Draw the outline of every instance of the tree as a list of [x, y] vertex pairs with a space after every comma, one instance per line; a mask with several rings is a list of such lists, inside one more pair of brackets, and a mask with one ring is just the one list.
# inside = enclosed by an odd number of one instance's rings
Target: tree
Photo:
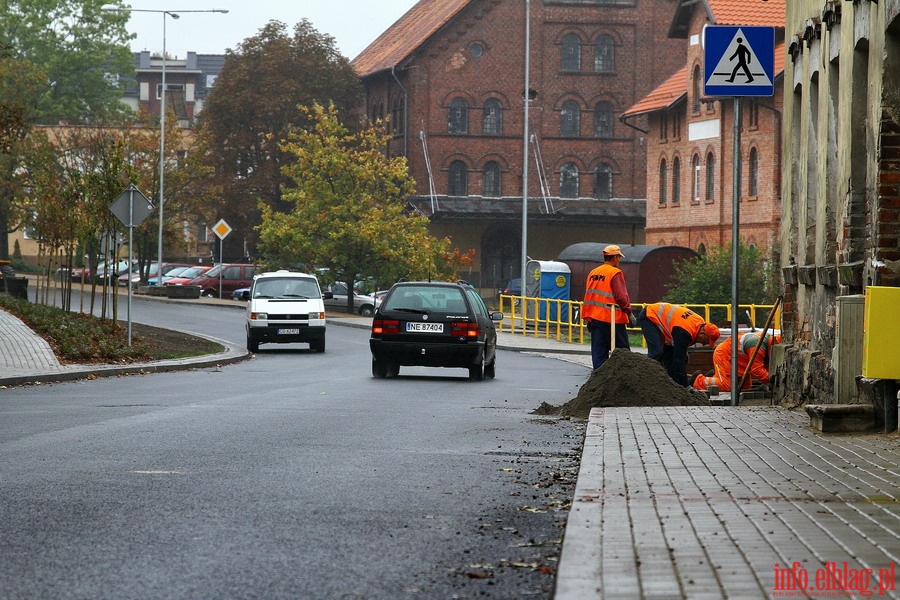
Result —
[[[664, 297], [664, 301], [685, 304], [730, 304], [732, 300], [732, 251], [730, 247], [711, 247], [707, 254], [677, 264], [668, 291]], [[756, 247], [746, 247], [741, 240], [738, 245], [739, 266], [738, 299], [741, 304], [772, 304], [776, 296], [773, 290], [773, 279], [769, 268]]]
[[8, 234], [21, 227], [24, 214], [20, 209], [25, 194], [15, 175], [20, 169], [22, 158], [20, 144], [34, 123], [92, 123], [118, 121], [130, 114], [130, 109], [121, 102], [122, 88], [118, 83], [120, 76], [133, 73], [132, 56], [126, 44], [130, 37], [126, 29], [128, 14], [102, 10], [102, 0], [5, 0], [0, 15], [0, 259], [8, 258]]
[[36, 122], [45, 124], [107, 122], [129, 114], [129, 109], [120, 100], [122, 96], [121, 76], [133, 74], [133, 57], [126, 43], [134, 36], [127, 33], [126, 27], [129, 17], [127, 13], [101, 10], [106, 2], [102, 0], [6, 0], [0, 15], [0, 44], [9, 48], [12, 59], [32, 63], [43, 73], [47, 85], [35, 99]]
[[[272, 267], [302, 265], [328, 268], [352, 290], [357, 277], [373, 277], [380, 282], [393, 282], [400, 278], [448, 278], [459, 263], [471, 259], [471, 255], [451, 251], [449, 239], [439, 240], [428, 234], [428, 218], [410, 210], [405, 201], [414, 186], [404, 157], [388, 158], [384, 153], [388, 135], [380, 124], [353, 134], [339, 121], [337, 109], [316, 105], [303, 111], [311, 123], [310, 128], [297, 130], [281, 148], [294, 159], [282, 169], [293, 185], [284, 192], [284, 201], [292, 206], [290, 212], [280, 212], [261, 201], [260, 250], [265, 263]], [[348, 309], [353, 310], [351, 294], [348, 298]]]
[[208, 185], [219, 190], [214, 203], [202, 207], [212, 222], [224, 217], [234, 231], [224, 242], [225, 253], [235, 257], [244, 255], [244, 246], [253, 247], [256, 235], [254, 228], [259, 222], [258, 202], [283, 212], [282, 189], [291, 183], [281, 169], [291, 159], [280, 146], [292, 126], [301, 128], [309, 125], [297, 105], [333, 104], [344, 119], [353, 113], [362, 98], [360, 80], [348, 60], [336, 50], [333, 38], [317, 32], [308, 21], [303, 20], [295, 26], [292, 36], [287, 35], [285, 24], [272, 20], [255, 36], [247, 39], [233, 52], [229, 50], [222, 70], [200, 116], [198, 131], [203, 157], [212, 170]]

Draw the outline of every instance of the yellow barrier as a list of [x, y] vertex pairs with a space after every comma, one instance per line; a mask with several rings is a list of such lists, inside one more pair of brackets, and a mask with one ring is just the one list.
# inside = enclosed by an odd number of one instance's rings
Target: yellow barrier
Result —
[[[584, 343], [586, 327], [580, 317], [582, 302], [578, 301], [506, 295], [499, 296], [499, 310], [504, 313], [505, 317], [498, 327], [499, 331], [507, 331], [537, 337], [553, 338], [571, 342]], [[681, 304], [704, 317], [709, 323], [712, 310], [724, 309], [726, 317], [719, 322], [731, 323], [732, 315], [732, 308], [730, 304]], [[750, 322], [754, 324], [763, 323], [774, 305], [739, 304], [738, 310], [749, 314]], [[773, 328], [780, 329], [781, 319], [780, 307], [773, 321]], [[636, 315], [646, 304], [631, 304]], [[631, 331], [639, 332], [640, 328], [627, 328]]]

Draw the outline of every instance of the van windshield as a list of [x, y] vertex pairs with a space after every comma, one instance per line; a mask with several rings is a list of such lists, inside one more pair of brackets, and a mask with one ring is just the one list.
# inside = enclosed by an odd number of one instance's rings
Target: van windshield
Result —
[[268, 298], [272, 299], [283, 298], [297, 298], [304, 299], [320, 297], [319, 289], [316, 280], [309, 278], [301, 278], [293, 277], [291, 278], [270, 278], [260, 279], [255, 282], [252, 294], [252, 298]]

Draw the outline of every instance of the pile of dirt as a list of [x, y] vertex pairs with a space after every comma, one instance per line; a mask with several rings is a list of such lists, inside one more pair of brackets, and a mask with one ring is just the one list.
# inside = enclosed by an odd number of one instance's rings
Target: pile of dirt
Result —
[[688, 390], [674, 382], [663, 367], [657, 362], [648, 358], [643, 354], [617, 349], [603, 365], [592, 373], [575, 398], [558, 408], [543, 402], [533, 414], [568, 416], [578, 418], [588, 418], [591, 408], [598, 407], [673, 406], [709, 406], [709, 401], [705, 394]]

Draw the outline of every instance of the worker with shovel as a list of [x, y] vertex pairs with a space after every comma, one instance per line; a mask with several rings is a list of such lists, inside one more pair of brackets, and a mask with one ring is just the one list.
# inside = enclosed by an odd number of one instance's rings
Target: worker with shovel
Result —
[[[737, 376], [745, 382], [741, 390], [749, 389], [753, 383], [768, 385], [769, 381], [769, 374], [767, 368], [768, 358], [773, 345], [780, 343], [781, 336], [770, 331], [765, 334], [763, 343], [759, 344], [761, 332], [749, 332], [738, 335], [738, 367]], [[698, 371], [692, 374], [692, 387], [703, 392], [713, 386], [717, 387], [720, 392], [728, 392], [732, 389], [731, 376], [732, 344], [729, 339], [717, 345], [713, 353], [714, 374], [710, 376], [705, 375]], [[751, 366], [750, 362], [753, 349], [759, 347]], [[749, 369], [749, 376], [745, 375]]]
[[626, 325], [634, 327], [635, 322], [623, 272], [618, 267], [620, 260], [624, 257], [618, 245], [608, 245], [603, 250], [604, 262], [589, 273], [586, 282], [586, 290], [582, 307], [582, 317], [590, 333], [593, 370], [597, 369], [604, 364], [613, 348], [620, 348], [631, 350]]
[[688, 347], [698, 343], [712, 346], [721, 334], [717, 325], [705, 322], [701, 316], [684, 307], [668, 303], [648, 304], [640, 313], [637, 320], [647, 343], [648, 357], [657, 361], [665, 367], [671, 378], [681, 386], [690, 387], [686, 371]]

